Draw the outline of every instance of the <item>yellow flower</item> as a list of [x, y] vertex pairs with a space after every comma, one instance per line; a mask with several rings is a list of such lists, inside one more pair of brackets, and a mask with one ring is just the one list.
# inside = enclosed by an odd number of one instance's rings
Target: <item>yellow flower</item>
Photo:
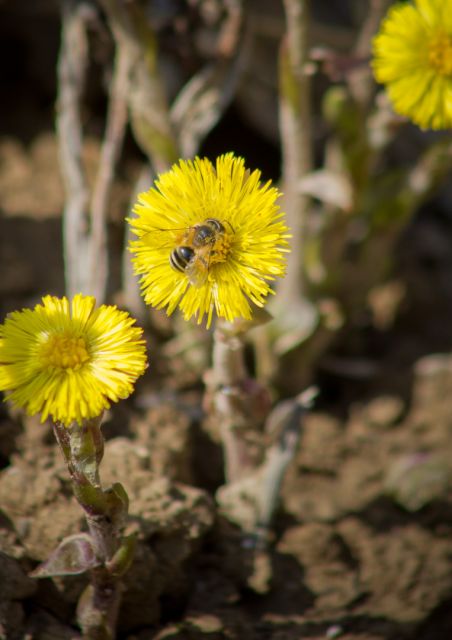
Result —
[[141, 285], [146, 303], [166, 310], [169, 315], [179, 306], [186, 320], [195, 315], [199, 323], [207, 316], [207, 327], [211, 322], [213, 313], [230, 321], [236, 318], [251, 319], [251, 302], [262, 307], [266, 297], [271, 291], [271, 281], [285, 273], [285, 254], [288, 250], [288, 230], [276, 201], [281, 193], [269, 183], [261, 184], [259, 171], [248, 172], [245, 168], [243, 159], [228, 153], [217, 158], [215, 167], [207, 158], [190, 161], [181, 161], [156, 180], [155, 187], [140, 195], [134, 209], [137, 217], [128, 220], [139, 239], [131, 243], [135, 272], [141, 276]]
[[127, 314], [113, 306], [104, 305], [95, 309], [95, 298], [78, 294], [73, 299], [71, 304], [66, 298], [47, 296], [34, 308], [10, 313], [0, 328], [0, 390], [7, 391], [7, 398], [31, 415], [40, 413], [42, 422], [49, 416], [67, 426], [74, 421], [81, 423], [83, 419], [96, 417], [114, 401], [128, 397], [132, 393], [134, 383], [146, 368], [145, 342], [141, 339], [143, 330], [132, 326], [136, 321]]
[[374, 55], [373, 66], [376, 79], [387, 86], [388, 93], [396, 111], [400, 114], [408, 117], [422, 128], [440, 129], [452, 127], [452, 0], [415, 0], [414, 3], [397, 4], [391, 7], [373, 43]]

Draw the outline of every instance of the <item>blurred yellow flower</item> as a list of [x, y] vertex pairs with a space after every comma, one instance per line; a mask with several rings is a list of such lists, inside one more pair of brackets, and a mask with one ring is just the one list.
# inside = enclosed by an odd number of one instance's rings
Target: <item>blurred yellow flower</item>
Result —
[[159, 176], [154, 187], [139, 196], [133, 212], [138, 216], [128, 220], [138, 239], [131, 243], [135, 272], [141, 276], [141, 285], [145, 302], [158, 308], [166, 308], [168, 316], [179, 306], [186, 320], [194, 316], [200, 324], [205, 316], [209, 327], [214, 313], [230, 321], [239, 318], [251, 319], [251, 302], [262, 307], [266, 297], [271, 291], [271, 281], [285, 273], [285, 254], [288, 250], [288, 230], [276, 201], [280, 195], [279, 191], [269, 183], [261, 184], [259, 170], [251, 172], [245, 169], [244, 160], [229, 153], [217, 158], [215, 166], [208, 159], [182, 160], [166, 173]]
[[373, 68], [377, 81], [386, 85], [388, 93], [396, 112], [409, 118], [422, 128], [439, 129], [452, 127], [452, 0], [414, 0], [414, 2], [398, 3], [390, 8], [373, 43]]
[[114, 306], [103, 305], [95, 309], [95, 298], [79, 294], [73, 297], [72, 304], [65, 298], [47, 296], [33, 309], [26, 309], [9, 314], [0, 329], [0, 390], [6, 391], [6, 397], [16, 405], [23, 408], [31, 415], [40, 413], [42, 422], [49, 416], [67, 426], [74, 421], [81, 423], [83, 419], [96, 417], [114, 401], [128, 397], [132, 393], [134, 383], [146, 368], [145, 346], [141, 329], [132, 326], [136, 321], [127, 313], [119, 310]]

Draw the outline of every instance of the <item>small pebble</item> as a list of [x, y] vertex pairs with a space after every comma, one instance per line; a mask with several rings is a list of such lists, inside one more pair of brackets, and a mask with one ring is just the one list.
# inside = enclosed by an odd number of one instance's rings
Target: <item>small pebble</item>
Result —
[[333, 640], [339, 637], [344, 633], [343, 628], [339, 625], [331, 625], [327, 630], [325, 636], [326, 639]]

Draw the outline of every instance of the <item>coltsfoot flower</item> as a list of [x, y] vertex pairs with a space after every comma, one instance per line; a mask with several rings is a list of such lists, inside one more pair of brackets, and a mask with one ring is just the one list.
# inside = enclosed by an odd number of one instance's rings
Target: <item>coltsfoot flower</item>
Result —
[[33, 309], [26, 309], [9, 314], [0, 329], [0, 390], [6, 391], [6, 397], [32, 415], [40, 413], [42, 422], [49, 417], [68, 426], [71, 422], [96, 417], [113, 402], [128, 397], [133, 390], [135, 381], [146, 369], [145, 345], [140, 328], [131, 326], [136, 322], [128, 313], [119, 310], [114, 306], [103, 305], [95, 309], [95, 298], [78, 294], [69, 302], [67, 298], [47, 296]]
[[414, 0], [414, 2], [399, 3], [390, 8], [373, 43], [373, 67], [376, 79], [387, 86], [387, 90], [396, 112], [409, 118], [422, 128], [441, 129], [452, 127], [452, 0]]
[[200, 324], [205, 316], [209, 327], [214, 313], [229, 321], [239, 318], [251, 319], [251, 303], [262, 307], [271, 289], [271, 281], [285, 274], [285, 254], [288, 250], [288, 229], [276, 203], [280, 192], [268, 182], [262, 185], [258, 169], [252, 172], [245, 169], [244, 160], [229, 153], [217, 158], [215, 166], [208, 159], [182, 160], [156, 180], [155, 187], [139, 195], [134, 210], [137, 217], [128, 220], [138, 239], [131, 243], [135, 272], [141, 276], [141, 285], [145, 303], [160, 308], [166, 308], [168, 316], [179, 306], [186, 320], [194, 316]]

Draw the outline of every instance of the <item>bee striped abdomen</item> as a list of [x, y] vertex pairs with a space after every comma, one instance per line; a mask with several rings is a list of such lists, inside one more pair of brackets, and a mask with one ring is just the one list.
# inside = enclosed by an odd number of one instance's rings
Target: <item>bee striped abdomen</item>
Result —
[[183, 273], [188, 265], [195, 255], [194, 250], [189, 247], [185, 246], [181, 246], [175, 248], [170, 255], [170, 263], [172, 268], [178, 271]]

